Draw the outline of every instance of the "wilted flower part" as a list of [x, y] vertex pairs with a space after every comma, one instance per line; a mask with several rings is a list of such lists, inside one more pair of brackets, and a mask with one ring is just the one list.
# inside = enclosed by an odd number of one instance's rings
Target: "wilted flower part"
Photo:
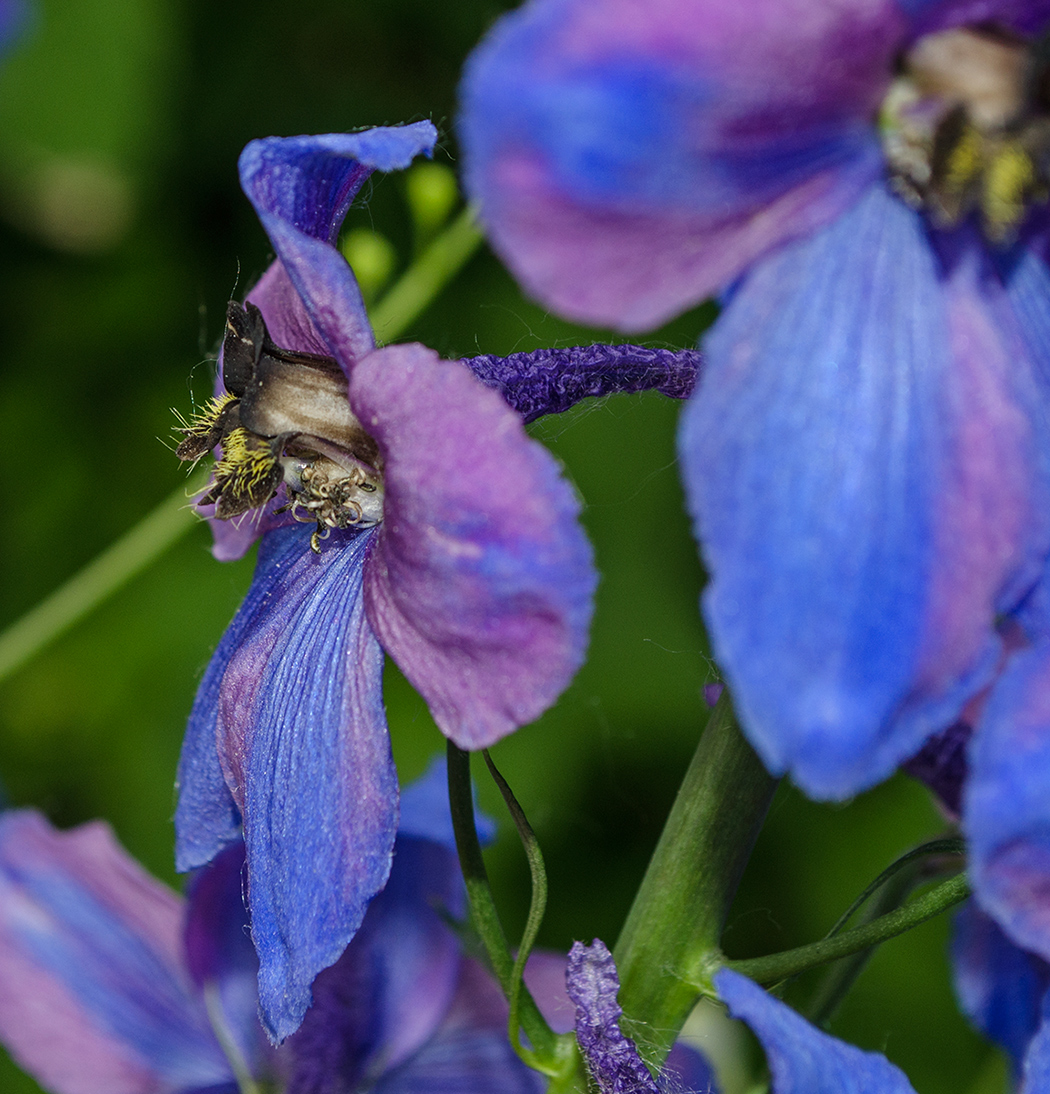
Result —
[[317, 979], [316, 999], [299, 1032], [278, 1050], [270, 1048], [257, 1017], [256, 960], [247, 931], [249, 918], [242, 894], [244, 847], [235, 843], [191, 880], [188, 904], [143, 873], [100, 823], [59, 834], [34, 812], [12, 813], [0, 820], [0, 1037], [20, 1063], [56, 1094], [235, 1094], [239, 1086], [209, 1022], [221, 1023], [222, 1039], [239, 1054], [239, 1066], [256, 1080], [293, 1094], [337, 1094], [348, 1089], [396, 1094], [538, 1094], [542, 1083], [515, 1055], [506, 1036], [507, 1006], [491, 977], [463, 953], [445, 917], [462, 913], [463, 887], [454, 850], [444, 841], [450, 827], [447, 804], [433, 790], [445, 775], [439, 764], [419, 783], [404, 792], [413, 830], [398, 833], [396, 868], [343, 957]]
[[352, 272], [334, 244], [347, 206], [371, 169], [404, 166], [437, 137], [429, 122], [394, 129], [252, 142], [241, 157], [241, 181], [279, 255], [241, 307], [231, 306], [217, 402], [187, 432], [190, 459], [215, 442], [224, 446], [212, 493], [217, 556], [235, 558], [263, 535], [254, 583], [206, 672], [190, 720], [179, 769], [176, 864], [185, 871], [208, 861], [243, 828], [264, 1023], [276, 1041], [298, 1028], [316, 975], [339, 957], [387, 875], [397, 815], [397, 789], [381, 697], [382, 656], [386, 650], [425, 699], [441, 730], [463, 748], [485, 747], [541, 714], [564, 688], [583, 659], [596, 580], [574, 493], [548, 452], [525, 435], [522, 418], [492, 386], [505, 390], [531, 418], [591, 393], [656, 386], [682, 393], [696, 375], [697, 355], [654, 354], [632, 347], [566, 353], [563, 384], [553, 360], [447, 362], [419, 344], [377, 348]]
[[756, 1035], [764, 1048], [771, 1073], [773, 1094], [915, 1094], [904, 1074], [881, 1054], [864, 1051], [818, 1030], [788, 1006], [767, 993], [747, 978], [728, 969], [721, 969], [714, 977], [715, 986], [733, 1017], [742, 1019]]
[[1020, 609], [1040, 581], [1050, 544], [1050, 436], [1046, 385], [1050, 372], [1050, 274], [1043, 258], [1049, 104], [1045, 100], [1046, 59], [1031, 43], [1050, 18], [1050, 4], [1010, 2], [897, 4], [893, 0], [738, 4], [723, 1], [535, 0], [499, 23], [467, 67], [462, 126], [469, 184], [494, 243], [528, 288], [561, 313], [635, 330], [652, 326], [712, 292], [730, 287], [708, 342], [705, 374], [684, 418], [680, 448], [685, 482], [712, 580], [705, 595], [706, 618], [746, 733], [772, 771], [789, 773], [813, 796], [842, 799], [879, 780], [957, 719], [965, 704], [993, 680], [1003, 653], [996, 621]]
[[693, 1049], [681, 1043], [674, 1045], [658, 1082], [648, 1070], [633, 1041], [622, 1033], [619, 1023], [622, 1011], [617, 998], [620, 984], [613, 957], [604, 943], [596, 938], [590, 948], [576, 941], [570, 952], [564, 978], [568, 995], [575, 1007], [575, 1034], [590, 1076], [600, 1094], [658, 1094], [662, 1090], [684, 1090], [700, 1094], [718, 1094], [713, 1072], [705, 1059]]

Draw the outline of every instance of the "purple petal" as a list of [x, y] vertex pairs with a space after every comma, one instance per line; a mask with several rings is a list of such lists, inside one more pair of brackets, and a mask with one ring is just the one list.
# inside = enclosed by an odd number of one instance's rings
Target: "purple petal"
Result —
[[188, 887], [188, 903], [184, 933], [188, 969], [199, 989], [216, 992], [224, 1014], [227, 1032], [233, 1039], [241, 1055], [256, 1074], [272, 1070], [271, 1050], [258, 1019], [258, 960], [250, 932], [250, 917], [247, 906], [244, 844], [239, 841], [227, 848], [192, 878]]
[[877, 185], [852, 212], [807, 242], [790, 246], [755, 269], [728, 304], [709, 341], [707, 372], [686, 413], [680, 449], [687, 488], [712, 577], [704, 602], [713, 641], [750, 739], [773, 772], [789, 770], [807, 794], [842, 799], [886, 776], [933, 732], [948, 726], [996, 669], [1001, 644], [994, 617], [1013, 608], [1037, 578], [1050, 543], [1046, 430], [1041, 396], [1002, 286], [977, 245], [958, 248], [945, 282], [919, 217]]
[[463, 886], [456, 855], [440, 843], [399, 836], [389, 883], [372, 902], [359, 932], [336, 964], [320, 973], [314, 984], [314, 1003], [287, 1048], [294, 1060], [288, 1094], [318, 1094], [370, 1087], [381, 1072], [400, 1065], [428, 1040], [444, 1018], [453, 998], [461, 962], [459, 943], [444, 917], [460, 917], [464, 911]]
[[524, 971], [524, 981], [547, 1022], [556, 1033], [567, 1033], [575, 1028], [575, 1008], [566, 991], [566, 955], [535, 949], [529, 958]]
[[798, 0], [753, 3], [614, 0], [534, 0], [499, 23], [466, 65], [460, 133], [466, 156], [466, 184], [496, 248], [532, 294], [567, 317], [629, 331], [651, 328], [718, 289], [769, 248], [822, 225], [847, 208], [881, 165], [872, 119], [887, 85], [906, 22], [892, 0], [853, 0], [829, 6]]
[[971, 772], [964, 801], [964, 829], [970, 844], [970, 873], [979, 905], [995, 919], [1015, 944], [1050, 960], [1050, 643], [1044, 643], [1013, 656], [993, 689], [970, 749]]
[[57, 1094], [157, 1094], [227, 1083], [233, 1078], [184, 969], [181, 944], [182, 904], [178, 897], [144, 873], [117, 844], [108, 827], [96, 822], [63, 834], [54, 830], [37, 813], [6, 813], [0, 820], [0, 1035], [19, 1063]]
[[964, 721], [957, 721], [942, 732], [931, 736], [919, 751], [902, 765], [902, 770], [924, 783], [934, 792], [953, 819], [958, 819], [961, 812], [961, 798], [968, 770], [966, 752], [972, 733], [972, 727]]
[[[294, 297], [283, 284], [262, 286], [263, 300], [271, 295], [282, 301], [287, 315], [274, 319], [273, 337], [288, 335], [288, 327], [319, 333], [328, 350], [346, 368], [374, 347], [374, 340], [357, 283], [346, 261], [334, 246], [340, 227], [355, 194], [372, 170], [389, 171], [406, 167], [419, 152], [430, 153], [438, 134], [430, 122], [419, 122], [412, 125], [374, 128], [357, 133], [287, 138], [271, 138], [251, 142], [242, 153], [239, 164], [242, 187], [252, 203], [313, 325], [307, 321]], [[308, 348], [279, 342], [286, 349]]]
[[507, 1035], [507, 1006], [501, 993], [490, 975], [473, 961], [463, 960], [455, 998], [441, 1025], [434, 1035], [414, 1056], [381, 1077], [371, 1089], [372, 1094], [542, 1094], [548, 1080], [525, 1066], [512, 1050]]
[[464, 359], [464, 363], [482, 383], [499, 391], [506, 401], [529, 423], [544, 415], [563, 412], [584, 398], [614, 394], [656, 390], [673, 398], [685, 399], [693, 392], [702, 364], [702, 355], [695, 351], [672, 351], [629, 345], [599, 345], [563, 349], [543, 349], [501, 357], [485, 355]]
[[256, 576], [242, 613], [251, 614], [222, 680], [219, 708], [220, 753], [224, 774], [243, 816], [253, 939], [260, 957], [259, 994], [264, 1027], [278, 1041], [297, 1029], [310, 1002], [310, 985], [317, 973], [335, 962], [357, 930], [369, 901], [387, 880], [397, 819], [397, 785], [383, 710], [381, 687], [382, 653], [365, 618], [360, 592], [365, 558], [373, 541], [372, 533], [333, 533], [317, 555], [309, 547], [311, 529], [300, 526], [271, 532], [262, 542]]
[[1050, 996], [1044, 997], [1040, 1025], [1030, 1044], [1024, 1064], [1019, 1094], [1041, 1094], [1050, 1088]]
[[775, 1094], [915, 1094], [905, 1075], [881, 1054], [863, 1051], [818, 1030], [790, 1008], [738, 973], [723, 968], [714, 975], [715, 986], [733, 1017], [744, 1020], [761, 1042], [771, 1070]]
[[365, 573], [368, 616], [382, 644], [426, 701], [440, 729], [462, 748], [484, 748], [547, 710], [583, 661], [595, 582], [590, 547], [577, 521], [578, 503], [550, 454], [526, 436], [520, 419], [495, 392], [485, 388], [460, 363], [444, 362], [421, 345], [382, 348], [359, 362], [351, 375], [350, 404], [377, 441], [385, 462], [385, 517]]
[[1050, 18], [1050, 2], [1046, 0], [898, 0], [901, 9], [913, 19], [913, 34], [917, 36], [957, 26], [991, 23], [1025, 34], [1036, 34]]
[[613, 958], [603, 943], [596, 939], [590, 948], [576, 941], [570, 951], [566, 973], [567, 991], [576, 1008], [576, 1038], [592, 1079], [600, 1094], [657, 1094], [659, 1089], [632, 1041], [621, 1033], [619, 1022], [622, 1011], [617, 999], [620, 984]]
[[685, 1091], [691, 1094], [720, 1094], [714, 1069], [700, 1052], [681, 1042], [677, 1042], [671, 1049], [661, 1075], [660, 1085], [665, 1094], [678, 1094]]
[[1018, 1075], [1030, 1042], [1040, 1025], [1042, 1001], [1050, 984], [1050, 968], [1043, 961], [1013, 945], [994, 922], [969, 900], [955, 917], [952, 950], [955, 989], [961, 1008], [978, 1030], [1002, 1046], [1010, 1055]]

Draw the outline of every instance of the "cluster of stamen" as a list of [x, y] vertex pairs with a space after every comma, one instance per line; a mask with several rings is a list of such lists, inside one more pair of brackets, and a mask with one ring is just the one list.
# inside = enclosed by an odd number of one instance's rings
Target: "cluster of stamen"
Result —
[[351, 412], [346, 396], [346, 379], [334, 359], [284, 351], [270, 341], [259, 309], [230, 303], [223, 352], [223, 377], [227, 392], [211, 400], [190, 421], [179, 419], [183, 438], [175, 451], [180, 459], [194, 461], [219, 447], [211, 482], [198, 501], [214, 505], [215, 518], [229, 520], [267, 504], [284, 486], [288, 501], [275, 512], [289, 511], [296, 520], [317, 524], [310, 544], [316, 552], [331, 530], [370, 527], [382, 517], [382, 473], [377, 447]]
[[902, 60], [900, 73], [882, 104], [880, 126], [891, 186], [910, 205], [924, 210], [936, 227], [953, 227], [975, 213], [987, 238], [998, 245], [1012, 242], [1032, 205], [1046, 201], [1050, 192], [1050, 105], [1047, 57], [1044, 43], [1030, 43], [1000, 31], [983, 28], [956, 28], [920, 39]]

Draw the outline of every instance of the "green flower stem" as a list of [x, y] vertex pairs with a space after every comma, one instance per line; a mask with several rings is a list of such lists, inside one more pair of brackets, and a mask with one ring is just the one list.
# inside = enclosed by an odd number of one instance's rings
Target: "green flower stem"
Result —
[[389, 342], [404, 330], [415, 317], [425, 308], [477, 250], [484, 238], [476, 222], [474, 211], [468, 207], [429, 245], [399, 280], [370, 311], [370, 318], [377, 337], [381, 343]]
[[[812, 944], [760, 958], [724, 962], [724, 966], [747, 976], [761, 984], [770, 984], [813, 968], [867, 949], [914, 927], [955, 905], [971, 895], [966, 874], [960, 873], [907, 904], [870, 922]], [[707, 986], [705, 978], [699, 986]]]
[[722, 959], [718, 947], [728, 910], [777, 785], [737, 729], [726, 689], [709, 718], [614, 952], [622, 984], [619, 999], [625, 1013], [624, 1029], [653, 1052], [648, 1062], [659, 1067], [702, 991], [711, 990], [706, 975]]
[[174, 545], [197, 522], [187, 498], [206, 483], [203, 475], [181, 486], [171, 494], [147, 516], [55, 591], [0, 634], [0, 681], [12, 674], [58, 637], [91, 612]]
[[[514, 989], [514, 962], [496, 909], [476, 831], [470, 773], [470, 755], [449, 741], [447, 748], [447, 767], [451, 810], [458, 854], [464, 878], [473, 925], [483, 945], [497, 980], [509, 1001]], [[520, 984], [519, 991], [520, 1023], [532, 1046], [527, 1063], [550, 1076], [560, 1075], [571, 1065], [574, 1052], [572, 1039], [555, 1035], [540, 1012], [527, 988]]]
[[524, 969], [535, 942], [546, 908], [548, 885], [542, 853], [534, 832], [510, 787], [496, 767], [487, 749], [483, 751], [485, 762], [511, 814], [523, 846], [529, 864], [532, 886], [530, 905], [525, 928], [512, 969], [509, 996], [508, 1033], [515, 1051], [532, 1066], [537, 1066], [532, 1053], [520, 1044], [520, 1003]]
[[[0, 634], [0, 681], [12, 674], [145, 569], [200, 522], [186, 499], [206, 484], [203, 476], [177, 489], [129, 531], [35, 607]], [[371, 311], [371, 320], [386, 342], [397, 337], [430, 304], [441, 288], [455, 276], [482, 241], [470, 210], [466, 210], [439, 235]]]

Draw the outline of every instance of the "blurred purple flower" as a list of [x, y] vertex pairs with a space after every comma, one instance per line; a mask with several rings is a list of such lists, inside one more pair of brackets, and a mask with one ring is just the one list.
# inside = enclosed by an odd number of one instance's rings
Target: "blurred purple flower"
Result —
[[[399, 797], [382, 702], [383, 651], [388, 652], [424, 698], [441, 730], [463, 749], [484, 748], [542, 713], [565, 688], [584, 656], [596, 577], [574, 494], [551, 455], [524, 432], [523, 420], [606, 391], [657, 388], [682, 396], [693, 386], [699, 356], [613, 346], [449, 363], [419, 344], [377, 348], [353, 273], [335, 245], [347, 208], [372, 169], [393, 170], [432, 148], [437, 131], [424, 122], [357, 133], [254, 141], [241, 154], [240, 177], [278, 256], [248, 296], [249, 310], [231, 308], [223, 365], [232, 392], [194, 442], [202, 452], [222, 437], [224, 458], [263, 459], [235, 465], [229, 496], [211, 492], [217, 509], [231, 499], [238, 519], [213, 521], [217, 558], [238, 558], [262, 535], [254, 583], [207, 669], [189, 723], [178, 772], [177, 867], [183, 871], [207, 863], [243, 831], [263, 1022], [275, 1042], [296, 1030], [309, 1003], [311, 982], [342, 953], [390, 869]], [[306, 498], [328, 525], [323, 542], [300, 523]], [[335, 493], [310, 491], [322, 465]]]
[[451, 831], [447, 807], [429, 784], [445, 775], [440, 765], [421, 783], [405, 791], [407, 821], [399, 831], [396, 863], [388, 885], [372, 903], [357, 936], [337, 963], [318, 977], [313, 1005], [298, 1032], [279, 1049], [271, 1048], [257, 1019], [256, 957], [247, 932], [248, 915], [242, 895], [243, 846], [234, 843], [192, 880], [187, 903], [145, 874], [99, 822], [62, 834], [32, 811], [0, 816], [0, 1038], [22, 1066], [58, 1094], [237, 1094], [235, 1071], [226, 1052], [255, 1080], [278, 1081], [287, 1094], [334, 1094], [351, 1089], [396, 1094], [537, 1094], [543, 1082], [514, 1055], [506, 1036], [507, 1006], [490, 976], [464, 955], [442, 915], [462, 912], [462, 883], [454, 850], [445, 842]]
[[[1050, 272], [1045, 262], [1048, 213], [1030, 200], [1045, 182], [1047, 104], [1036, 89], [1047, 62], [1024, 44], [1050, 20], [1047, 0], [759, 0], [532, 0], [496, 26], [466, 67], [462, 129], [468, 185], [495, 246], [530, 291], [563, 315], [626, 329], [646, 329], [727, 286], [721, 315], [708, 338], [706, 372], [684, 418], [680, 450], [689, 499], [712, 579], [703, 599], [706, 619], [745, 731], [768, 766], [820, 798], [845, 798], [887, 776], [991, 682], [1001, 659], [997, 619], [1018, 609], [1043, 577], [1050, 540], [1050, 432], [1046, 418], [1050, 366]], [[1032, 171], [1032, 183], [1002, 183], [1002, 166], [1011, 155]], [[963, 144], [987, 170], [962, 168]]]

